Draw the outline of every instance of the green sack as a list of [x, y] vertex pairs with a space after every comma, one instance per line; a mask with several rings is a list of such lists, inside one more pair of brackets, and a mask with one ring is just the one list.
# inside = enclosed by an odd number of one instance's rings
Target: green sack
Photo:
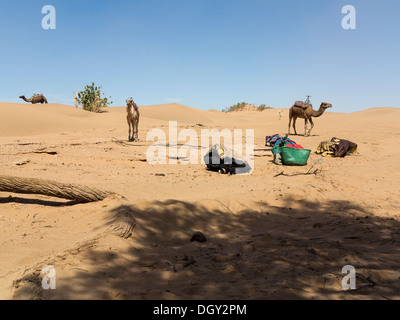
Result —
[[279, 155], [282, 151], [282, 147], [276, 146], [272, 148], [271, 149], [271, 153], [272, 151], [273, 155], [275, 155], [279, 153]]
[[287, 147], [283, 147], [282, 150], [282, 154], [283, 164], [288, 165], [298, 166], [302, 166], [306, 165], [311, 152], [311, 150], [307, 149], [298, 149]]

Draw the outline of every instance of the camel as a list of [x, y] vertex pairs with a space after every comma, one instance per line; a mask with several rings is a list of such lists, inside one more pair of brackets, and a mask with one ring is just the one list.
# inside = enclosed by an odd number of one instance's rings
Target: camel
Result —
[[[290, 108], [289, 113], [289, 129], [288, 133], [290, 134], [290, 129], [292, 118], [293, 120], [293, 127], [296, 135], [297, 135], [297, 131], [296, 130], [295, 125], [297, 118], [301, 118], [305, 119], [305, 132], [304, 136], [310, 136], [311, 130], [313, 129], [314, 125], [313, 120], [312, 122], [312, 117], [320, 117], [325, 111], [327, 109], [332, 107], [332, 104], [326, 103], [327, 102], [322, 102], [318, 111], [314, 110], [311, 104], [309, 104], [307, 108], [298, 107], [294, 105]], [[310, 129], [307, 134], [307, 124], [309, 120], [311, 124], [312, 125]]]
[[46, 104], [48, 103], [47, 100], [43, 95], [44, 94], [37, 94], [39, 95], [34, 94], [30, 99], [26, 99], [24, 95], [18, 97], [29, 103], [35, 104], [38, 103], [42, 103], [40, 104], [46, 103]]
[[129, 127], [129, 131], [128, 140], [131, 141], [137, 142], [139, 141], [138, 136], [138, 130], [139, 118], [140, 116], [138, 107], [132, 98], [126, 100], [127, 106], [127, 120]]

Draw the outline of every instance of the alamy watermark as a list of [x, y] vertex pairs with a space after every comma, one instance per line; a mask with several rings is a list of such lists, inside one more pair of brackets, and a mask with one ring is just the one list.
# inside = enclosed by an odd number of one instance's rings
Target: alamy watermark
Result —
[[48, 289], [55, 290], [56, 288], [56, 272], [55, 267], [50, 265], [47, 265], [43, 267], [41, 273], [45, 275], [42, 280], [42, 288], [45, 290], [50, 290]]
[[[354, 6], [350, 5], [345, 5], [342, 9], [342, 14], [346, 15], [342, 19], [341, 24], [343, 29], [348, 30], [356, 30], [356, 10]], [[46, 5], [42, 7], [42, 14], [46, 14], [42, 19], [42, 27], [45, 31], [50, 29], [55, 30], [56, 28], [56, 10], [54, 6], [50, 5]]]
[[48, 30], [50, 29], [55, 30], [56, 28], [56, 10], [54, 6], [50, 5], [44, 5], [42, 9], [42, 14], [46, 14], [42, 19], [41, 25], [44, 30]]
[[342, 14], [346, 14], [345, 15], [342, 20], [342, 28], [346, 30], [355, 30], [356, 28], [356, 10], [354, 6], [351, 5], [347, 5], [342, 8]]
[[346, 290], [355, 290], [356, 288], [356, 269], [351, 265], [347, 265], [342, 268], [342, 272], [343, 274], [347, 274], [342, 280], [342, 288]]

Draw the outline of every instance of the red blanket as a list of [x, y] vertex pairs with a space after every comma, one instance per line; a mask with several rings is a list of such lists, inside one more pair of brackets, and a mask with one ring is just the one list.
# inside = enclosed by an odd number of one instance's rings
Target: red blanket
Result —
[[285, 145], [285, 147], [288, 147], [296, 149], [305, 149], [300, 145], [295, 143], [294, 145], [290, 144]]

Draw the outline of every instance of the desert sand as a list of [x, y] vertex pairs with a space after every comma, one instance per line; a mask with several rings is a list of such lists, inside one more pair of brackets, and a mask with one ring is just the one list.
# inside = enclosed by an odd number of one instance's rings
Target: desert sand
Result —
[[[0, 191], [0, 299], [293, 299], [400, 299], [400, 293], [400, 151], [398, 147], [400, 110], [395, 108], [375, 108], [347, 114], [335, 113], [335, 106], [316, 121], [310, 137], [290, 135], [291, 139], [313, 151], [306, 167], [278, 166], [272, 163], [272, 155], [265, 143], [265, 136], [278, 133], [283, 135], [287, 132], [288, 109], [223, 113], [216, 110], [204, 111], [177, 104], [140, 106], [139, 143], [129, 142], [125, 107], [112, 107], [100, 114], [89, 113], [71, 106], [56, 104], [39, 105], [0, 103], [0, 175], [47, 179], [65, 183], [77, 183], [116, 193], [121, 196], [87, 204], [39, 195], [14, 194]], [[252, 175], [223, 175], [207, 171], [204, 164], [164, 164], [150, 165], [146, 160], [146, 149], [155, 142], [146, 141], [146, 133], [154, 127], [168, 131], [169, 120], [178, 122], [178, 129], [193, 129], [200, 134], [201, 129], [255, 129], [255, 165]], [[315, 151], [319, 143], [334, 136], [358, 143], [358, 155], [341, 158], [324, 158], [321, 164]], [[342, 285], [342, 267], [350, 264], [356, 268], [357, 290], [343, 290]], [[41, 269], [47, 265], [55, 266], [56, 273], [56, 290], [43, 290]], [[198, 230], [208, 238], [206, 242], [191, 242], [191, 236]], [[304, 122], [301, 118], [297, 122], [298, 133], [303, 133]], [[299, 175], [312, 169], [318, 169], [317, 174]], [[282, 111], [282, 120], [278, 120], [278, 111]]]

